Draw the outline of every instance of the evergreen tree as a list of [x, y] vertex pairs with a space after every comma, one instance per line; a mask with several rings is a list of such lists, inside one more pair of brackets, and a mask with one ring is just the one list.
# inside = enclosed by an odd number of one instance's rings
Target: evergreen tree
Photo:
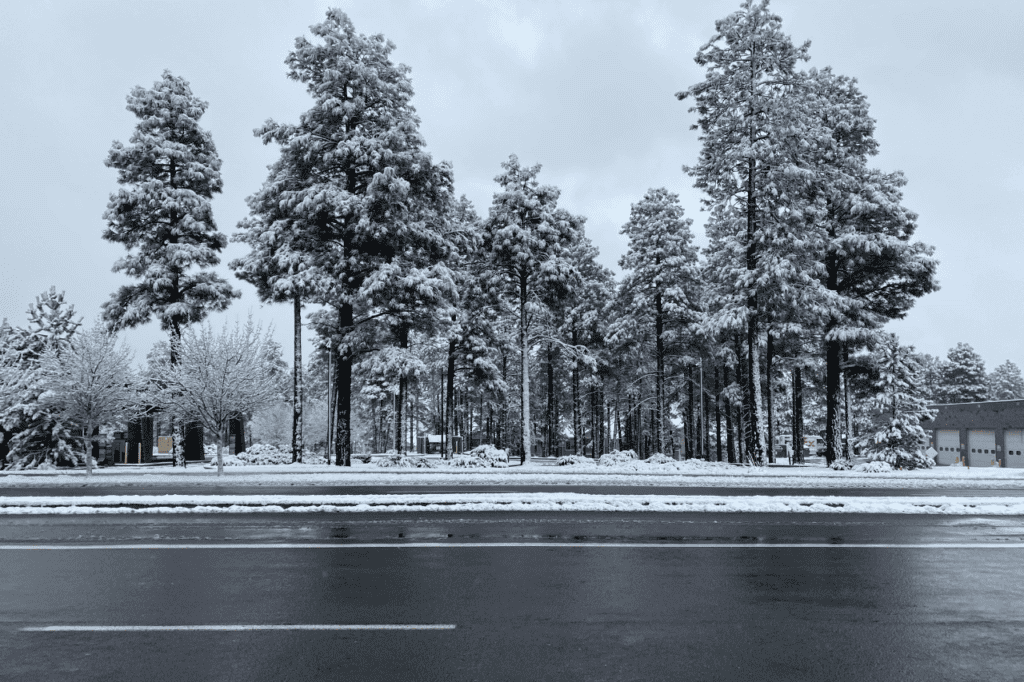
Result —
[[103, 307], [103, 315], [113, 329], [137, 327], [157, 316], [163, 329], [177, 339], [186, 325], [203, 320], [209, 313], [226, 309], [232, 299], [240, 295], [212, 270], [227, 240], [216, 228], [210, 204], [213, 194], [221, 192], [220, 161], [210, 133], [198, 126], [208, 104], [194, 96], [186, 80], [166, 71], [151, 89], [134, 88], [128, 97], [128, 109], [140, 119], [127, 146], [114, 141], [105, 163], [118, 171], [119, 191], [111, 196], [104, 218], [108, 223], [103, 238], [124, 245], [130, 253], [115, 263], [113, 270], [140, 280], [137, 284], [123, 286]]
[[878, 375], [874, 405], [878, 410], [873, 427], [873, 432], [863, 440], [872, 459], [887, 462], [898, 468], [929, 468], [935, 465], [933, 460], [922, 453], [927, 437], [921, 425], [922, 421], [934, 418], [935, 412], [929, 408], [920, 390], [920, 367], [915, 360], [913, 348], [900, 345], [895, 335], [887, 334], [882, 337], [875, 353], [875, 363]]
[[951, 403], [984, 401], [990, 399], [988, 379], [986, 374], [984, 362], [969, 344], [960, 342], [947, 353], [947, 363], [943, 365], [942, 378], [942, 393], [945, 402]]
[[293, 310], [293, 375], [292, 398], [292, 432], [291, 445], [293, 462], [301, 461], [303, 448], [302, 315], [303, 300], [312, 294], [316, 281], [316, 274], [307, 262], [306, 251], [313, 245], [310, 227], [285, 208], [281, 200], [286, 192], [296, 190], [295, 176], [285, 157], [270, 166], [269, 176], [260, 190], [247, 199], [251, 215], [239, 223], [240, 230], [232, 238], [250, 245], [250, 252], [242, 258], [234, 260], [229, 264], [239, 278], [254, 285], [261, 301], [291, 303]]
[[579, 239], [578, 227], [582, 222], [556, 206], [560, 191], [552, 186], [540, 185], [536, 178], [541, 166], [522, 168], [513, 154], [502, 166], [505, 171], [494, 179], [502, 187], [494, 196], [488, 218], [484, 224], [484, 248], [488, 255], [495, 286], [513, 302], [516, 309], [521, 372], [520, 397], [521, 458], [524, 463], [531, 461], [532, 423], [530, 413], [530, 325], [535, 314], [545, 308], [539, 296], [554, 297], [556, 289], [569, 287], [579, 277], [568, 257], [568, 248]]
[[649, 190], [641, 201], [632, 205], [630, 219], [620, 231], [629, 239], [626, 253], [618, 264], [627, 271], [621, 285], [625, 305], [623, 309], [627, 317], [635, 317], [639, 323], [652, 328], [654, 341], [655, 389], [655, 411], [654, 448], [656, 452], [665, 452], [665, 426], [668, 416], [665, 394], [665, 361], [667, 352], [678, 352], [676, 346], [687, 326], [698, 321], [699, 297], [697, 251], [692, 242], [691, 220], [685, 217], [677, 195], [663, 188]]
[[295, 125], [267, 122], [258, 132], [265, 143], [276, 142], [281, 145], [280, 177], [287, 176], [287, 184], [272, 193], [283, 216], [304, 231], [303, 239], [289, 242], [297, 250], [315, 288], [314, 302], [326, 306], [310, 318], [332, 355], [333, 384], [337, 391], [334, 449], [335, 464], [349, 466], [351, 461], [352, 371], [354, 359], [361, 350], [361, 329], [381, 313], [370, 309], [368, 286], [379, 287], [389, 277], [402, 275], [403, 268], [390, 267], [402, 258], [414, 259], [419, 268], [443, 263], [453, 248], [443, 229], [451, 199], [452, 175], [448, 164], [434, 164], [418, 131], [419, 121], [411, 104], [413, 92], [408, 67], [389, 60], [395, 46], [381, 35], [367, 36], [357, 33], [348, 17], [340, 10], [330, 9], [324, 22], [311, 26], [312, 41], [300, 36], [286, 60], [291, 78], [304, 84], [314, 102]]
[[781, 19], [768, 11], [768, 0], [744, 0], [740, 10], [716, 22], [716, 34], [699, 51], [694, 61], [707, 69], [704, 81], [676, 95], [680, 99], [693, 98], [703, 145], [697, 165], [686, 169], [708, 196], [705, 202], [712, 212], [707, 228], [711, 242], [709, 257], [714, 259], [713, 270], [718, 276], [717, 310], [711, 321], [716, 330], [743, 328], [746, 348], [745, 399], [747, 410], [747, 449], [756, 465], [765, 463], [766, 438], [762, 407], [760, 350], [766, 294], [785, 278], [793, 263], [787, 256], [788, 247], [799, 240], [776, 241], [789, 235], [776, 229], [774, 203], [784, 196], [785, 184], [802, 175], [796, 163], [807, 143], [808, 128], [815, 125], [806, 111], [797, 106], [804, 101], [791, 95], [801, 80], [794, 68], [798, 61], [807, 59], [808, 42], [797, 48], [781, 30]]
[[1, 464], [19, 469], [61, 463], [74, 463], [77, 457], [72, 448], [74, 437], [69, 424], [61, 418], [59, 410], [41, 398], [48, 389], [42, 366], [43, 357], [49, 352], [60, 354], [67, 351], [82, 320], [75, 320], [75, 308], [64, 301], [64, 292], [58, 293], [52, 288], [38, 296], [28, 310], [28, 327], [24, 329], [11, 328], [5, 321], [0, 332], [3, 344], [0, 360], [0, 421], [6, 458]]
[[1014, 363], [1008, 360], [991, 371], [988, 377], [989, 397], [994, 400], [1009, 400], [1024, 399], [1024, 378], [1019, 367]]
[[901, 172], [885, 173], [867, 167], [868, 157], [877, 154], [873, 120], [868, 114], [868, 103], [853, 79], [837, 76], [827, 69], [808, 74], [804, 96], [820, 121], [819, 129], [828, 134], [818, 135], [812, 153], [807, 154], [813, 179], [806, 187], [803, 217], [813, 222], [812, 239], [818, 245], [819, 283], [824, 292], [816, 309], [823, 324], [826, 365], [826, 460], [830, 463], [840, 454], [840, 379], [844, 374], [843, 363], [850, 350], [868, 342], [887, 321], [904, 317], [917, 298], [938, 288], [934, 278], [937, 266], [932, 247], [911, 240], [916, 229], [916, 215], [902, 206], [902, 187], [907, 183]]

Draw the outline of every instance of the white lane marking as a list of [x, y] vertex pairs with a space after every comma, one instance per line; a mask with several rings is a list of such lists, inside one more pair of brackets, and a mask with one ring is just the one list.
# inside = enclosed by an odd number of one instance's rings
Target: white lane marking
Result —
[[147, 625], [54, 625], [38, 627], [25, 627], [20, 630], [24, 632], [143, 632], [154, 631], [158, 632], [171, 631], [258, 631], [301, 630], [333, 631], [344, 630], [451, 630], [456, 629], [456, 624], [294, 624], [272, 625], [241, 624], [223, 625], [179, 625], [169, 626]]
[[340, 544], [308, 543], [224, 543], [202, 544], [118, 544], [96, 545], [0, 545], [0, 550], [132, 550], [215, 549], [392, 549], [415, 548], [510, 548], [517, 547], [540, 548], [642, 548], [701, 549], [717, 548], [726, 549], [790, 549], [813, 548], [852, 549], [1024, 549], [1024, 543], [1015, 542], [997, 543], [835, 543], [658, 543], [544, 542], [444, 543], [426, 542], [409, 542], [405, 543], [362, 543]]

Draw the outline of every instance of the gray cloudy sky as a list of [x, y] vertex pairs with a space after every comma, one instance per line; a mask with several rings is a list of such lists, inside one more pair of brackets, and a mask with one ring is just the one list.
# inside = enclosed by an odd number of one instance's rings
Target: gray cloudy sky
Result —
[[[277, 149], [263, 146], [250, 132], [267, 118], [293, 122], [310, 103], [302, 87], [286, 79], [283, 61], [297, 36], [322, 19], [328, 5], [342, 6], [361, 33], [383, 33], [397, 45], [394, 58], [411, 66], [421, 127], [433, 157], [454, 163], [457, 192], [469, 195], [483, 216], [489, 205], [500, 162], [515, 152], [524, 164], [543, 163], [542, 180], [562, 188], [562, 206], [588, 217], [587, 231], [613, 271], [626, 245], [618, 230], [648, 187], [665, 186], [680, 194], [700, 240], [703, 234], [698, 192], [679, 168], [697, 159], [697, 133], [688, 129], [695, 117], [672, 95], [703, 78], [692, 57], [713, 32], [714, 21], [737, 9], [739, 0], [617, 2], [380, 1], [374, 2], [6, 2], [0, 20], [0, 315], [21, 326], [33, 296], [55, 284], [90, 322], [125, 278], [109, 271], [124, 249], [100, 239], [107, 196], [116, 188], [115, 173], [102, 164], [113, 139], [128, 141], [136, 120], [123, 106], [133, 85], [150, 86], [166, 67], [189, 80], [195, 93], [211, 104], [201, 124], [211, 130], [222, 158], [225, 191], [213, 201], [219, 228], [229, 235], [246, 212], [244, 199], [260, 186]], [[795, 41], [812, 40], [810, 64], [859, 78], [878, 124], [879, 168], [907, 173], [906, 205], [920, 214], [917, 238], [936, 246], [942, 290], [923, 299], [892, 330], [924, 352], [942, 355], [959, 340], [973, 344], [991, 368], [1009, 358], [1024, 367], [1024, 321], [1018, 307], [1024, 287], [1020, 236], [1024, 187], [1022, 39], [1024, 4], [1010, 1], [948, 2], [777, 0], [772, 6]], [[247, 314], [276, 325], [279, 341], [290, 352], [288, 306], [260, 306], [253, 289], [222, 269], [244, 295], [215, 324]], [[141, 358], [161, 333], [154, 323], [125, 335]], [[244, 252], [233, 243], [224, 254], [224, 263]]]

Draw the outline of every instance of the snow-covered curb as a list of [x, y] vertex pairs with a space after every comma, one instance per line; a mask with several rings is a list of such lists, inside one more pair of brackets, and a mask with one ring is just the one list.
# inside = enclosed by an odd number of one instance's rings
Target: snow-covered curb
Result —
[[417, 511], [472, 512], [505, 511], [672, 512], [763, 512], [979, 515], [1024, 515], [1024, 498], [862, 497], [820, 496], [754, 496], [744, 497], [722, 496], [600, 495], [569, 493], [468, 493], [456, 494], [361, 495], [344, 496], [332, 495], [124, 495], [88, 497], [0, 497], [0, 514], [212, 513], [299, 512], [405, 512]]
[[653, 486], [761, 488], [941, 489], [945, 488], [1024, 489], [1024, 469], [977, 469], [955, 468], [877, 473], [838, 472], [822, 468], [751, 468], [722, 465], [706, 470], [685, 472], [677, 470], [664, 471], [654, 465], [645, 471], [623, 471], [612, 468], [533, 465], [506, 469], [379, 469], [375, 467], [355, 467], [345, 470], [326, 466], [300, 470], [289, 465], [237, 467], [221, 476], [202, 468], [174, 469], [167, 467], [126, 472], [122, 468], [86, 477], [84, 473], [10, 474], [0, 476], [0, 488], [138, 486], [186, 486], [190, 488], [217, 486], [345, 486], [477, 486], [481, 485], [552, 486]]

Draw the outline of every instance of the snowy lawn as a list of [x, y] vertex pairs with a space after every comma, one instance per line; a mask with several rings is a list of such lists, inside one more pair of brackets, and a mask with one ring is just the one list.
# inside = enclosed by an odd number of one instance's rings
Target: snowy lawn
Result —
[[354, 460], [352, 468], [305, 464], [232, 466], [219, 478], [214, 468], [196, 464], [184, 469], [164, 466], [131, 468], [123, 466], [96, 470], [90, 479], [83, 472], [65, 470], [0, 473], [0, 487], [27, 487], [137, 485], [246, 486], [487, 485], [585, 485], [767, 488], [1024, 488], [1024, 469], [945, 467], [923, 470], [876, 473], [831, 470], [820, 466], [773, 466], [758, 468], [692, 460], [662, 464], [652, 464], [636, 461], [616, 466], [575, 465], [554, 466], [552, 461], [541, 460], [522, 467], [517, 464], [505, 469], [479, 468], [383, 468]]
[[485, 493], [389, 495], [126, 495], [89, 497], [0, 497], [0, 515], [29, 514], [192, 513], [369, 512], [485, 512], [491, 511], [542, 512], [562, 511], [579, 512], [735, 512], [936, 514], [941, 515], [1024, 515], [1024, 498], [991, 497], [981, 498], [800, 496], [773, 497], [767, 496], [731, 497], [720, 496], [598, 495], [553, 492], [549, 493]]

